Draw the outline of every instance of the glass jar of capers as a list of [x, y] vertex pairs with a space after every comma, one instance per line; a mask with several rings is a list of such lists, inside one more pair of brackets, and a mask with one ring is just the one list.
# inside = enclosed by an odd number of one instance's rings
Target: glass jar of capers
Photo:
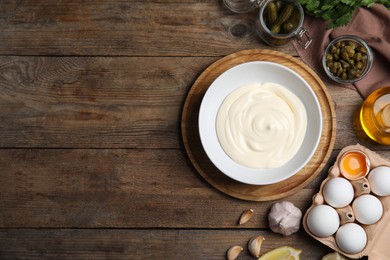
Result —
[[256, 31], [260, 38], [266, 43], [272, 46], [278, 46], [283, 45], [289, 42], [293, 39], [296, 39], [299, 44], [304, 48], [307, 48], [310, 44], [312, 40], [309, 34], [305, 28], [303, 28], [304, 14], [303, 8], [297, 0], [264, 0], [260, 6], [259, 15], [256, 21]]
[[373, 62], [373, 53], [371, 49], [364, 40], [356, 36], [350, 35], [347, 35], [338, 37], [331, 41], [325, 50], [322, 59], [322, 64], [327, 75], [333, 80], [339, 83], [353, 83], [365, 77], [371, 69]]

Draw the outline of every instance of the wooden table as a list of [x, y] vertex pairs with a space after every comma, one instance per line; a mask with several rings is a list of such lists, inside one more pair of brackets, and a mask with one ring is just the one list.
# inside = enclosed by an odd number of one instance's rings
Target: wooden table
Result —
[[[290, 237], [283, 237], [268, 230], [267, 214], [274, 201], [254, 202], [235, 199], [215, 189], [200, 176], [187, 157], [181, 137], [181, 117], [184, 101], [193, 83], [206, 67], [224, 56], [245, 49], [264, 48], [277, 50], [295, 56], [296, 52], [291, 44], [276, 49], [265, 45], [255, 36], [252, 23], [257, 13], [233, 14], [222, 6], [222, 1], [210, 0], [165, 1], [81, 0], [61, 1], [45, 0], [23, 1], [1, 0], [0, 5], [0, 170], [0, 259], [224, 259], [227, 249], [234, 244], [245, 247], [239, 259], [251, 259], [246, 246], [249, 239], [257, 235], [265, 236], [262, 253], [286, 244], [303, 250], [302, 259], [318, 259], [332, 250], [313, 239], [302, 230]], [[292, 202], [304, 212], [310, 205], [312, 198], [340, 150], [347, 145], [359, 143], [390, 159], [390, 148], [376, 144], [364, 137], [356, 122], [356, 115], [363, 100], [353, 88], [341, 87], [325, 82], [333, 100], [337, 117], [337, 134], [333, 152], [321, 174], [301, 191], [284, 199]], [[249, 207], [257, 212], [251, 221], [242, 226], [236, 225], [240, 214]]]

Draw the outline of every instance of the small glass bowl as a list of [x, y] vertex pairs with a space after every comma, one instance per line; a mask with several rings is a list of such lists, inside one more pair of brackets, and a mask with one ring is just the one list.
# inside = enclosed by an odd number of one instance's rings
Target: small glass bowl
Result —
[[353, 35], [344, 35], [336, 38], [329, 43], [324, 52], [322, 58], [322, 63], [324, 70], [330, 79], [336, 82], [343, 84], [354, 83], [364, 78], [370, 72], [374, 58], [374, 53], [365, 41], [358, 37]]

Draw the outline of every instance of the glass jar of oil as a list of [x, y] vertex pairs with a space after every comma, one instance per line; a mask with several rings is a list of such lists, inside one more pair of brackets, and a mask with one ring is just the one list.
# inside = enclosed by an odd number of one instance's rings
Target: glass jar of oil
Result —
[[373, 140], [381, 144], [390, 145], [390, 86], [386, 86], [379, 89], [370, 94], [368, 98], [364, 102], [360, 112], [360, 122], [363, 129], [366, 134]]

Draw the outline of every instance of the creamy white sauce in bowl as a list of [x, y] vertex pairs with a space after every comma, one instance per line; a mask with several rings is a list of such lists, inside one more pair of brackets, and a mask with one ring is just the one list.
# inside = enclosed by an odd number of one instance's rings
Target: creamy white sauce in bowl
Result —
[[[301, 170], [312, 157], [317, 148], [322, 133], [322, 119], [321, 108], [314, 92], [305, 80], [299, 75], [290, 69], [276, 63], [259, 61], [246, 63], [236, 66], [221, 74], [210, 86], [203, 98], [199, 113], [199, 132], [202, 145], [207, 155], [214, 165], [223, 173], [231, 178], [243, 183], [258, 185], [264, 185], [279, 182], [292, 176]], [[237, 110], [231, 110], [233, 100], [237, 100], [237, 94], [241, 92], [239, 101], [236, 105]], [[248, 149], [256, 152], [248, 155]], [[272, 151], [268, 154], [265, 150]]]
[[306, 110], [304, 105], [296, 95], [286, 88], [278, 84], [266, 82], [268, 83], [255, 83], [238, 88], [231, 92], [224, 100], [219, 108], [216, 120], [216, 128], [218, 140], [226, 154], [234, 161], [244, 166], [261, 169], [281, 167], [290, 160], [295, 155], [302, 144], [306, 132], [307, 122]]

